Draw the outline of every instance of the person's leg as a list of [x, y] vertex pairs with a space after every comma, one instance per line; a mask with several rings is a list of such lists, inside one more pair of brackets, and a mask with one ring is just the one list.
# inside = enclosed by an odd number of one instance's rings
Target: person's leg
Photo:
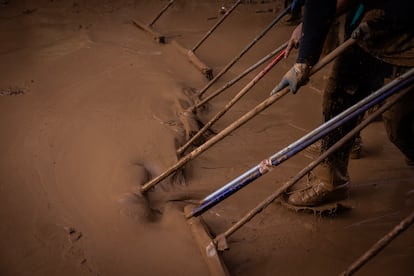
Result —
[[[361, 50], [359, 47], [355, 46], [348, 50], [336, 60], [334, 65], [324, 93], [323, 104], [323, 112], [324, 122], [329, 120], [373, 92], [371, 80], [377, 76], [381, 76], [382, 70], [377, 61]], [[313, 206], [322, 204], [329, 201], [346, 197], [346, 191], [349, 183], [348, 166], [349, 157], [355, 138], [348, 141], [348, 142], [325, 160], [310, 173], [308, 188], [294, 192], [288, 197], [288, 202], [294, 205], [303, 206]], [[322, 139], [321, 148], [321, 152], [325, 152], [329, 148], [356, 126], [360, 118], [356, 118], [337, 128]]]
[[414, 97], [414, 89], [411, 89], [403, 98], [383, 114], [383, 118], [385, 127], [389, 138], [392, 143], [404, 154], [406, 163], [410, 166], [414, 166]]

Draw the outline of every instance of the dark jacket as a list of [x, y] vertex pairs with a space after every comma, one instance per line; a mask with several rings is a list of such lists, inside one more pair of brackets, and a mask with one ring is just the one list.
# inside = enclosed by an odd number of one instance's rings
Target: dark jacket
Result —
[[[414, 66], [414, 18], [412, 14], [414, 10], [414, 0], [378, 0], [374, 1], [359, 1], [364, 4], [366, 12], [362, 21], [367, 23], [370, 28], [370, 35], [365, 41], [359, 41], [360, 46], [374, 56], [389, 63], [396, 65], [410, 66]], [[323, 45], [330, 26], [334, 20], [336, 15], [336, 0], [307, 0], [305, 4], [301, 42], [297, 62], [313, 65], [319, 60]]]

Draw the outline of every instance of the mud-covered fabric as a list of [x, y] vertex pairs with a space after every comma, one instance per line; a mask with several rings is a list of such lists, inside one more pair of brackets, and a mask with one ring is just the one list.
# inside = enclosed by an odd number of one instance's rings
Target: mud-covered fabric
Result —
[[[388, 71], [389, 65], [386, 64], [370, 56], [356, 45], [348, 49], [339, 57], [335, 60], [323, 97], [323, 113], [324, 121], [327, 121], [362, 99], [382, 86], [384, 78], [384, 72]], [[347, 170], [349, 155], [355, 139], [350, 139], [344, 146], [329, 157], [324, 161], [329, 165], [335, 167], [344, 175], [347, 175]], [[354, 128], [361, 118], [356, 118], [331, 132], [322, 141], [321, 151], [325, 151]]]
[[[412, 14], [414, 10], [414, 1], [410, 0], [379, 0], [375, 1], [359, 1], [365, 4], [365, 8], [366, 12], [361, 22], [367, 22], [371, 29], [370, 38], [363, 41], [359, 41], [360, 46], [372, 55], [379, 59], [395, 65], [404, 66], [414, 66], [414, 19]], [[305, 4], [303, 23], [302, 34], [297, 62], [313, 65], [317, 62], [320, 56], [324, 42], [330, 26], [334, 20], [336, 13], [336, 0], [307, 0]], [[352, 28], [356, 26], [347, 25]], [[352, 31], [347, 28], [347, 32]]]
[[[353, 46], [335, 61], [331, 74], [324, 92], [323, 103], [323, 114], [325, 122], [364, 98], [384, 85], [384, 78], [391, 80], [409, 69], [408, 67], [396, 67], [378, 60], [374, 58], [357, 46]], [[414, 88], [406, 96], [386, 112], [383, 116], [386, 130], [391, 142], [393, 142], [407, 158], [414, 160]], [[334, 168], [343, 175], [347, 175], [347, 170], [348, 162], [354, 139], [352, 139], [325, 160], [325, 164]], [[322, 141], [321, 152], [325, 151], [355, 127], [362, 118], [355, 118], [327, 135]]]
[[305, 63], [312, 66], [317, 62], [320, 56], [326, 36], [331, 25], [335, 18], [336, 10], [336, 0], [307, 0], [305, 4], [303, 20], [302, 34], [297, 62], [298, 63]]
[[404, 154], [406, 158], [410, 160], [414, 160], [414, 92], [414, 87], [407, 94], [387, 111], [383, 114], [383, 118], [386, 130], [389, 138], [392, 143]]
[[[404, 6], [397, 10], [392, 8], [393, 13], [389, 10], [379, 9], [369, 10], [364, 17], [362, 21], [367, 23], [370, 29], [369, 36], [366, 40], [358, 41], [359, 45], [367, 52], [379, 59], [398, 66], [414, 66], [414, 20], [412, 13], [414, 10], [414, 1], [405, 1], [411, 3], [411, 10], [404, 10]], [[408, 20], [406, 13], [410, 12], [410, 17]]]

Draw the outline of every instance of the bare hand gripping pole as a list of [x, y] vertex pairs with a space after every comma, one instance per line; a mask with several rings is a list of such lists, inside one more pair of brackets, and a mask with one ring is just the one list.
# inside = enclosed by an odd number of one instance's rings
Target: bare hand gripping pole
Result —
[[[160, 182], [192, 160], [232, 132], [244, 124], [277, 101], [289, 92], [288, 88], [274, 94], [255, 107], [251, 110], [205, 143], [182, 158], [175, 164], [159, 175], [140, 187], [139, 192], [144, 193], [156, 185]], [[313, 74], [320, 70], [324, 66], [330, 62], [350, 46], [356, 42], [355, 40], [351, 38], [342, 44], [329, 54], [327, 55], [314, 66], [311, 72]]]
[[267, 159], [263, 160], [262, 162], [216, 191], [205, 198], [198, 207], [195, 208], [190, 214], [186, 214], [187, 218], [200, 215], [209, 209], [233, 194], [266, 173], [275, 166], [277, 166], [315, 142], [339, 126], [361, 114], [370, 108], [404, 88], [414, 84], [414, 69], [412, 69], [392, 82], [384, 86], [361, 101], [333, 118], [314, 130]]

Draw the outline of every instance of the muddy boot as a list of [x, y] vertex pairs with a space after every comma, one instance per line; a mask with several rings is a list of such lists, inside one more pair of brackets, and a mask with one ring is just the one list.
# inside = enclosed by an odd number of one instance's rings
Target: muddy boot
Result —
[[[321, 153], [321, 141], [318, 141], [306, 148], [303, 152], [305, 156], [311, 159], [316, 159]], [[361, 158], [362, 146], [362, 140], [360, 136], [356, 137], [350, 154], [350, 158], [353, 159], [359, 159]]]
[[303, 154], [307, 157], [311, 159], [316, 159], [321, 153], [321, 142], [320, 140], [312, 144], [305, 149], [304, 148]]
[[308, 186], [304, 189], [295, 191], [290, 194], [287, 199], [288, 203], [295, 206], [317, 206], [328, 203], [345, 199], [348, 195], [349, 183], [349, 177], [347, 173], [343, 174], [337, 169], [325, 164], [322, 164], [315, 168], [308, 176]]

